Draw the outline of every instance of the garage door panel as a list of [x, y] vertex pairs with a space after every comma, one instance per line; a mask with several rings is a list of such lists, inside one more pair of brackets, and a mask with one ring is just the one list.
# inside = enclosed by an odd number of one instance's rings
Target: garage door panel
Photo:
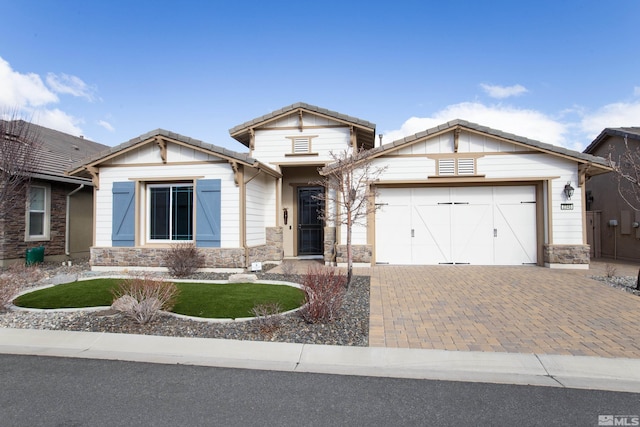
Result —
[[520, 203], [516, 204], [496, 204], [495, 224], [496, 232], [495, 247], [496, 259], [499, 263], [503, 263], [508, 265], [519, 264], [536, 263], [537, 259], [537, 234], [535, 226], [536, 220], [536, 207], [535, 203]]
[[413, 236], [411, 240], [413, 263], [418, 264], [433, 264], [448, 263], [452, 262], [451, 245], [451, 205], [414, 205], [412, 218]]
[[481, 265], [513, 265], [537, 262], [537, 244], [535, 186], [457, 187], [418, 188], [410, 189], [382, 189], [377, 200], [386, 204], [376, 215], [376, 261], [398, 264], [415, 264], [466, 263]]
[[493, 238], [492, 227], [492, 208], [489, 204], [479, 205], [453, 205], [452, 234], [454, 236], [452, 244], [453, 252], [453, 260], [455, 263], [476, 264], [491, 264], [493, 261], [493, 251], [486, 249], [491, 247]]

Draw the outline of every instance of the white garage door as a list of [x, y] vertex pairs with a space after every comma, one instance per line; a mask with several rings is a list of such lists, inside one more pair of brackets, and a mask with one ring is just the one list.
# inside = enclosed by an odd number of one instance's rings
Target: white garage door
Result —
[[535, 186], [497, 186], [492, 187], [432, 188], [381, 188], [376, 203], [382, 205], [376, 213], [376, 263], [425, 265], [439, 264], [513, 265], [537, 263]]

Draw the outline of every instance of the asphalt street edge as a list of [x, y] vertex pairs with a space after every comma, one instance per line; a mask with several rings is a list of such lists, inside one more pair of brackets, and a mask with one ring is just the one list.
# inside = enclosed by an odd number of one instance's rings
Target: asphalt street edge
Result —
[[0, 353], [42, 356], [68, 357], [235, 368], [347, 375], [495, 383], [591, 389], [640, 393], [640, 359], [608, 358], [539, 354], [476, 352], [376, 347], [358, 347], [199, 338], [186, 338], [125, 334], [0, 328]]

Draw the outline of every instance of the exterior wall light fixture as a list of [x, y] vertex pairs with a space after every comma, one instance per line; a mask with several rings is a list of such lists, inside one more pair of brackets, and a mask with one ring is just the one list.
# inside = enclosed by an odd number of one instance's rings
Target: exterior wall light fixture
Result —
[[563, 190], [565, 197], [569, 200], [570, 200], [574, 193], [574, 189], [575, 190], [571, 185], [571, 183], [570, 181], [564, 186], [564, 190]]

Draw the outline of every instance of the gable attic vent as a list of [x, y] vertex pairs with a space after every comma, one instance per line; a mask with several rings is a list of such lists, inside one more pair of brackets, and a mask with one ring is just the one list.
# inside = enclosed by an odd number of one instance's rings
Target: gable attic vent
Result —
[[310, 150], [310, 141], [308, 137], [303, 137], [305, 138], [294, 138], [293, 141], [293, 152], [296, 153], [308, 153]]

